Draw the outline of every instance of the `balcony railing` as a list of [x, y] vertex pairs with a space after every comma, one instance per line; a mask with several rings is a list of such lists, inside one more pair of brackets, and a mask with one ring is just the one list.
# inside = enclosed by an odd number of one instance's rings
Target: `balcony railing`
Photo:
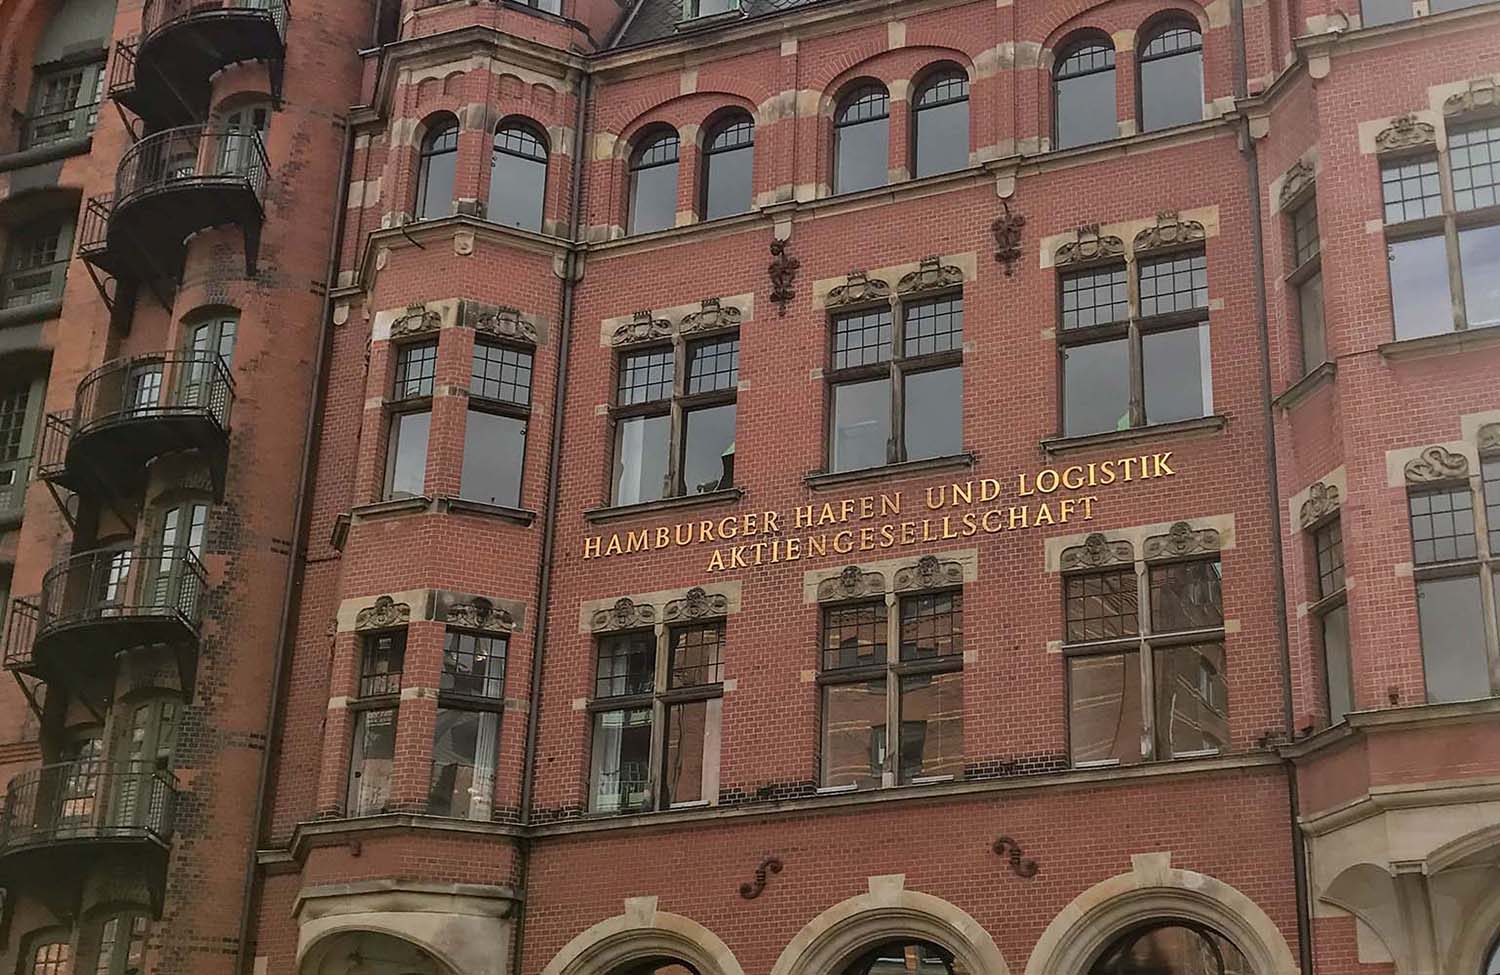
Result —
[[24, 150], [86, 137], [92, 133], [98, 118], [99, 104], [97, 102], [64, 110], [34, 114], [25, 118], [22, 128], [20, 148]]
[[34, 660], [33, 651], [39, 610], [35, 596], [28, 598], [14, 598], [7, 609], [4, 639], [3, 664], [5, 669], [31, 672]]
[[75, 439], [106, 425], [151, 420], [164, 416], [183, 415], [200, 416], [210, 421], [222, 432], [227, 432], [234, 392], [233, 383], [223, 359], [217, 353], [198, 352], [175, 354], [151, 354], [110, 361], [87, 375], [78, 386], [70, 430]]
[[38, 603], [36, 639], [41, 642], [61, 629], [72, 629], [98, 623], [130, 622], [144, 618], [175, 621], [195, 633], [201, 621], [202, 601], [207, 585], [205, 569], [196, 554], [184, 545], [155, 545], [123, 550], [99, 550], [82, 553], [52, 567], [45, 575]]
[[265, 16], [274, 25], [278, 34], [284, 39], [290, 6], [289, 0], [146, 0], [142, 14], [142, 35], [148, 43], [153, 36], [164, 29], [195, 20], [205, 20], [215, 18], [234, 18], [242, 16]]
[[167, 845], [173, 832], [177, 786], [174, 775], [143, 762], [110, 763], [94, 760], [84, 760], [46, 766], [14, 776], [7, 787], [3, 817], [0, 821], [0, 856], [49, 844], [121, 840], [148, 840]]
[[269, 165], [259, 133], [211, 127], [183, 126], [148, 135], [124, 153], [117, 170], [114, 197], [116, 210], [130, 204], [132, 196], [189, 182], [198, 183], [216, 181], [247, 185], [258, 200], [263, 199]]

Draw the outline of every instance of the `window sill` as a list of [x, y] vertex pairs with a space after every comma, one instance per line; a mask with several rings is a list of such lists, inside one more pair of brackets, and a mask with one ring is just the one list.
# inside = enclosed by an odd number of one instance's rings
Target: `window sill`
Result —
[[1099, 446], [1148, 440], [1180, 434], [1219, 432], [1227, 426], [1228, 418], [1220, 413], [1203, 417], [1168, 423], [1154, 424], [1122, 430], [1070, 437], [1059, 437], [1043, 440], [1041, 446], [1044, 452], [1050, 456], [1084, 450]]
[[352, 524], [358, 524], [362, 522], [386, 517], [420, 513], [425, 513], [431, 509], [433, 502], [432, 498], [425, 495], [385, 500], [356, 506], [349, 512]]
[[11, 172], [31, 166], [90, 153], [92, 145], [92, 134], [82, 137], [60, 141], [0, 155], [0, 172]]
[[1337, 367], [1333, 361], [1326, 361], [1306, 374], [1273, 399], [1273, 405], [1283, 410], [1288, 410], [1320, 388], [1331, 383], [1336, 375]]
[[739, 486], [711, 492], [663, 498], [652, 501], [626, 505], [600, 507], [584, 511], [584, 517], [589, 523], [596, 523], [624, 519], [640, 515], [687, 507], [705, 506], [725, 502], [735, 502], [741, 500], [747, 492]]
[[973, 468], [976, 459], [972, 453], [965, 452], [959, 454], [848, 471], [810, 473], [804, 477], [804, 483], [812, 490], [823, 490], [849, 484], [912, 476], [933, 472]]
[[1382, 358], [1395, 361], [1456, 353], [1500, 343], [1500, 326], [1493, 325], [1415, 338], [1397, 340], [1382, 344], [1377, 348]]
[[62, 300], [59, 298], [48, 301], [0, 310], [0, 329], [60, 317], [62, 309]]
[[438, 511], [480, 515], [527, 526], [535, 521], [536, 513], [530, 510], [466, 499], [455, 496], [442, 496], [436, 499], [436, 507]]

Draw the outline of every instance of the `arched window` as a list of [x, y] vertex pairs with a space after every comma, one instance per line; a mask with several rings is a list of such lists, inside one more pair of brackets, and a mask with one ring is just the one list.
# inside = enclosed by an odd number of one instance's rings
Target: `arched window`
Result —
[[29, 966], [25, 969], [26, 975], [73, 975], [72, 950], [70, 943], [58, 935], [53, 939], [39, 942], [33, 947], [29, 960]]
[[889, 95], [884, 86], [877, 83], [867, 83], [855, 89], [841, 100], [834, 116], [834, 167], [833, 193], [840, 194], [886, 185], [888, 179], [889, 129]]
[[894, 939], [874, 946], [864, 951], [841, 968], [839, 975], [970, 975], [948, 950], [930, 942], [912, 939]]
[[1054, 148], [1061, 149], [1110, 140], [1117, 136], [1115, 50], [1103, 37], [1090, 37], [1068, 46], [1058, 61], [1054, 76]]
[[754, 124], [749, 114], [735, 113], [721, 120], [711, 129], [704, 148], [704, 182], [702, 208], [703, 218], [709, 220], [746, 212], [752, 205], [752, 184]]
[[492, 150], [487, 217], [489, 221], [526, 230], [541, 231], [542, 225], [548, 155], [544, 137], [530, 125], [519, 122], [506, 122], [496, 131]]
[[657, 956], [631, 962], [615, 970], [611, 975], [699, 975], [696, 969], [687, 963], [677, 959], [663, 956]]
[[642, 140], [631, 161], [630, 207], [628, 233], [636, 234], [669, 228], [675, 224], [677, 197], [679, 151], [679, 136], [674, 129], [658, 129]]
[[[216, 173], [222, 175], [253, 175], [264, 163], [263, 152], [272, 110], [270, 102], [255, 102], [241, 105], [219, 114], [220, 143]], [[256, 148], [256, 136], [261, 146]]]
[[449, 116], [436, 119], [430, 125], [421, 145], [415, 215], [417, 220], [434, 219], [451, 215], [456, 171], [458, 136], [459, 127], [456, 119]]
[[1203, 67], [1201, 37], [1196, 25], [1173, 19], [1160, 25], [1148, 35], [1139, 55], [1139, 98], [1141, 131], [1148, 132], [1197, 121], [1203, 119]]
[[1232, 943], [1211, 929], [1187, 922], [1172, 921], [1158, 923], [1132, 930], [1111, 943], [1089, 968], [1088, 975], [1253, 975], [1247, 959]]
[[949, 67], [934, 73], [919, 87], [914, 103], [914, 175], [918, 177], [964, 169], [968, 164], [970, 141], [968, 94], [969, 82], [966, 73], [957, 67]]
[[95, 969], [96, 975], [137, 975], [144, 972], [144, 958], [148, 921], [144, 914], [133, 912], [123, 912], [106, 918], [101, 927], [98, 959]]

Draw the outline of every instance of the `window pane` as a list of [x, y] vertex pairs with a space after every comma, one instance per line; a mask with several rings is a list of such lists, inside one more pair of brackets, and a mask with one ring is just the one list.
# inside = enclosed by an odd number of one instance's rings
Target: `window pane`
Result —
[[942, 592], [934, 594], [902, 598], [900, 612], [900, 659], [904, 661], [934, 659], [942, 657], [961, 656], [963, 651], [963, 613], [961, 592]]
[[963, 775], [963, 672], [905, 676], [901, 678], [900, 723], [900, 781], [905, 782], [921, 777]]
[[834, 471], [865, 469], [886, 464], [891, 421], [890, 381], [887, 377], [864, 382], [841, 384], [834, 387], [834, 401], [832, 467]]
[[533, 358], [530, 352], [486, 342], [476, 341], [473, 352], [471, 370], [471, 395], [527, 407], [530, 403]]
[[1489, 544], [1489, 551], [1492, 557], [1500, 557], [1500, 457], [1494, 457], [1483, 461], [1481, 466], [1483, 483], [1483, 493], [1486, 510]]
[[1128, 339], [1115, 340], [1063, 348], [1063, 373], [1064, 425], [1065, 435], [1074, 436], [1128, 428], [1130, 424], [1130, 388]]
[[1117, 571], [1071, 575], [1065, 578], [1065, 613], [1066, 619], [1065, 640], [1070, 643], [1088, 642], [1133, 636], [1139, 633], [1137, 578], [1133, 569], [1123, 569]]
[[1128, 315], [1128, 286], [1125, 265], [1120, 265], [1062, 275], [1062, 328], [1067, 329], [1126, 321]]
[[506, 637], [480, 635], [461, 631], [451, 630], [446, 633], [442, 672], [440, 682], [441, 691], [499, 700], [503, 698], [508, 642]]
[[496, 134], [492, 151], [487, 220], [509, 226], [536, 231], [541, 231], [546, 182], [547, 153], [539, 139], [524, 127], [510, 126], [502, 129]]
[[1344, 569], [1344, 556], [1340, 521], [1335, 520], [1315, 533], [1314, 538], [1320, 598], [1332, 595], [1345, 588]]
[[1490, 688], [1479, 580], [1477, 575], [1419, 581], [1417, 589], [1420, 627], [1428, 702], [1433, 703], [1490, 697]]
[[1382, 191], [1385, 208], [1385, 223], [1390, 224], [1439, 215], [1441, 211], [1441, 201], [1437, 157], [1430, 156], [1385, 163], [1381, 169]]
[[1116, 761], [1121, 764], [1138, 763], [1142, 757], [1143, 723], [1139, 655], [1135, 651], [1128, 653], [1070, 658], [1068, 662], [1070, 759], [1076, 764]]
[[1201, 49], [1191, 49], [1164, 57], [1143, 61], [1140, 66], [1142, 131], [1147, 132], [1203, 120], [1203, 66]]
[[1145, 930], [1136, 927], [1110, 944], [1087, 971], [1087, 975], [1140, 975], [1147, 972], [1162, 975], [1245, 975], [1253, 970], [1244, 956], [1232, 943], [1207, 928], [1167, 922], [1158, 922]]
[[1213, 412], [1212, 383], [1208, 324], [1201, 324], [1195, 327], [1143, 335], [1143, 355], [1146, 422], [1163, 423], [1206, 416]]
[[673, 162], [635, 170], [632, 175], [629, 234], [639, 234], [668, 228], [675, 225], [677, 202], [678, 165], [673, 152]]
[[509, 507], [519, 507], [527, 425], [523, 419], [470, 409], [467, 414], [460, 494], [465, 499]]
[[669, 348], [629, 354], [622, 357], [619, 371], [617, 401], [620, 406], [635, 405], [667, 399], [671, 396], [675, 372], [673, 351]]
[[404, 655], [406, 647], [406, 634], [404, 630], [396, 630], [362, 637], [360, 681], [360, 696], [365, 697], [399, 693], [404, 667]]
[[390, 483], [386, 497], [393, 498], [421, 496], [425, 489], [425, 468], [430, 428], [430, 412], [399, 413], [393, 418]]
[[393, 397], [399, 399], [428, 396], [433, 394], [437, 353], [437, 343], [433, 341], [410, 345], [404, 345], [397, 348], [396, 370]]
[[751, 208], [753, 191], [753, 146], [746, 144], [738, 148], [710, 152], [706, 158], [705, 220], [747, 212]]
[[1414, 492], [1408, 498], [1415, 565], [1423, 565], [1476, 558], [1477, 552], [1472, 492], [1466, 484], [1451, 488]]
[[847, 193], [886, 185], [888, 178], [889, 124], [888, 117], [882, 116], [875, 119], [835, 128], [835, 153], [836, 165], [833, 190], [835, 194]]
[[1362, 25], [1368, 27], [1412, 18], [1412, 0], [1361, 0], [1360, 4]]
[[[1068, 57], [1059, 68], [1054, 85], [1054, 101], [1056, 144], [1054, 148], [1061, 149], [1115, 139], [1117, 135], [1116, 85], [1113, 49], [1101, 46], [1081, 48]], [[1074, 70], [1087, 72], [1073, 75]]]
[[1310, 372], [1327, 360], [1323, 288], [1320, 271], [1303, 282], [1297, 289], [1301, 347], [1304, 372]]
[[969, 107], [966, 82], [963, 95], [956, 100], [927, 107], [918, 107], [915, 116], [915, 176], [919, 177], [959, 170], [968, 166], [970, 137]]
[[434, 815], [474, 819], [489, 819], [492, 801], [499, 715], [497, 713], [439, 708], [435, 722], [428, 812]]
[[823, 705], [822, 786], [833, 787], [854, 784], [860, 787], [879, 787], [886, 749], [887, 686], [885, 677], [869, 681], [825, 686]]
[[1326, 613], [1321, 617], [1321, 632], [1330, 719], [1330, 723], [1337, 723], [1353, 710], [1352, 669], [1349, 642], [1348, 606], [1344, 604]]
[[664, 496], [670, 446], [670, 416], [657, 416], [625, 418], [617, 421], [613, 484], [613, 504], [626, 505], [656, 500]]
[[650, 708], [599, 713], [595, 715], [593, 731], [591, 779], [592, 810], [598, 812], [623, 812], [644, 809], [648, 804], [647, 782], [648, 778], [652, 717]]
[[445, 217], [451, 215], [456, 172], [458, 127], [455, 122], [442, 124], [429, 133], [424, 142], [419, 165], [419, 185], [416, 216], [418, 220]]
[[962, 349], [963, 300], [961, 294], [949, 297], [907, 305], [904, 312], [905, 330], [902, 356], [909, 357]]
[[1157, 649], [1154, 653], [1156, 695], [1155, 724], [1160, 743], [1159, 759], [1190, 753], [1223, 749], [1229, 741], [1227, 686], [1224, 675], [1224, 648], [1219, 642]]
[[823, 612], [823, 658], [822, 665], [825, 670], [883, 664], [886, 662], [888, 609], [883, 599], [848, 605], [826, 607]]
[[72, 975], [72, 952], [71, 945], [65, 942], [49, 942], [37, 946], [33, 954], [28, 975]]
[[733, 486], [734, 470], [736, 405], [732, 403], [688, 411], [685, 416], [685, 438], [682, 463], [685, 491], [689, 494], [698, 494], [727, 489]]
[[1140, 286], [1141, 316], [1147, 317], [1174, 312], [1208, 307], [1208, 293], [1206, 275], [1206, 257], [1203, 252], [1182, 254], [1142, 261], [1140, 267]]
[[838, 317], [834, 323], [833, 369], [837, 370], [851, 367], [888, 362], [892, 355], [892, 319], [889, 307]]
[[907, 460], [952, 456], [963, 451], [962, 401], [962, 367], [955, 366], [906, 375], [904, 391], [904, 443]]
[[1467, 228], [1459, 231], [1459, 244], [1467, 323], [1470, 328], [1500, 325], [1500, 224]]
[[722, 651], [723, 647], [723, 624], [716, 623], [706, 625], [676, 628], [671, 632], [669, 688], [674, 689], [720, 683], [723, 679]]
[[687, 394], [735, 389], [739, 378], [739, 339], [735, 334], [721, 337], [693, 342], [687, 346], [688, 371]]
[[1441, 235], [1388, 242], [1387, 246], [1395, 333], [1397, 340], [1450, 332], [1454, 328], [1445, 241]]
[[348, 814], [352, 816], [373, 815], [385, 811], [389, 802], [396, 730], [396, 711], [392, 709], [362, 710], [356, 713], [348, 804]]
[[663, 779], [663, 804], [667, 805], [718, 798], [704, 794], [705, 773], [710, 764], [717, 765], [721, 700], [716, 698], [672, 705], [667, 709]]
[[1220, 563], [1216, 560], [1200, 560], [1152, 567], [1149, 571], [1151, 595], [1151, 632], [1157, 634], [1221, 626], [1223, 622]]
[[1449, 158], [1456, 208], [1461, 211], [1493, 206], [1497, 204], [1497, 189], [1500, 185], [1500, 122], [1487, 122], [1482, 124], [1450, 128], [1448, 135]]
[[655, 660], [655, 637], [650, 631], [641, 631], [600, 637], [597, 644], [596, 682], [595, 696], [601, 698], [648, 694], [654, 692]]
[[1294, 256], [1294, 265], [1301, 265], [1320, 253], [1320, 239], [1316, 200], [1310, 199], [1295, 210], [1292, 216]]

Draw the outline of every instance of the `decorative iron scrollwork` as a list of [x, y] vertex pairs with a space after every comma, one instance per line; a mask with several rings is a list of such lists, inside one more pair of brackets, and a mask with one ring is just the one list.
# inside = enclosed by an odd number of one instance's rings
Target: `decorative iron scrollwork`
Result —
[[1419, 457], [1408, 462], [1404, 468], [1405, 481], [1410, 484], [1427, 484], [1461, 479], [1469, 477], [1469, 462], [1466, 456], [1450, 451], [1439, 445], [1424, 448]]
[[1144, 544], [1144, 557], [1149, 560], [1218, 552], [1221, 546], [1220, 533], [1214, 529], [1195, 530], [1186, 522], [1177, 522], [1170, 527], [1168, 534], [1149, 537]]
[[884, 593], [884, 576], [878, 572], [865, 572], [857, 566], [851, 565], [846, 567], [836, 576], [825, 579], [819, 583], [817, 592], [819, 601], [831, 601], [860, 598], [869, 595]]
[[1419, 121], [1412, 113], [1393, 119], [1388, 127], [1376, 135], [1376, 146], [1378, 151], [1383, 152], [1402, 150], [1432, 144], [1436, 142], [1435, 127], [1430, 123]]
[[1298, 159], [1288, 170], [1284, 176], [1281, 190], [1278, 199], [1278, 203], [1281, 208], [1285, 208], [1314, 183], [1315, 177], [1315, 167], [1305, 159]]
[[1061, 245], [1055, 254], [1055, 264], [1059, 266], [1122, 257], [1124, 253], [1124, 242], [1119, 236], [1101, 234], [1099, 224], [1091, 224], [1079, 227], [1075, 232], [1075, 240]]
[[870, 278], [864, 269], [855, 269], [848, 272], [845, 284], [835, 286], [830, 290], [826, 303], [828, 308], [888, 299], [892, 293], [889, 283], [880, 278]]
[[1040, 866], [1039, 862], [1034, 859], [1025, 858], [1024, 852], [1016, 840], [1008, 836], [1002, 835], [997, 838], [992, 846], [992, 852], [1006, 860], [1008, 866], [1013, 873], [1024, 879], [1031, 879], [1039, 872]]
[[636, 604], [628, 597], [620, 597], [611, 608], [594, 611], [590, 621], [591, 629], [595, 632], [629, 629], [654, 625], [656, 621], [656, 608], [648, 604]]
[[1462, 115], [1477, 111], [1484, 111], [1500, 106], [1500, 87], [1493, 78], [1470, 80], [1468, 88], [1463, 91], [1450, 96], [1445, 100], [1443, 109], [1445, 116]]
[[1005, 212], [992, 222], [991, 229], [996, 244], [995, 259], [1004, 264], [1006, 276], [1013, 276], [1015, 265], [1022, 255], [1022, 233], [1027, 220], [1024, 215], [1012, 212], [1008, 201], [1001, 200]]
[[667, 622], [694, 620], [726, 616], [730, 605], [727, 596], [721, 593], [709, 593], [702, 587], [694, 587], [688, 590], [684, 598], [672, 600], [665, 605], [664, 617]]
[[[897, 292], [901, 294], [911, 294], [925, 291], [955, 287], [963, 284], [964, 276], [962, 269], [953, 265], [943, 265], [940, 258], [934, 255], [923, 258], [919, 263], [918, 269], [905, 275], [898, 280]], [[875, 284], [885, 284], [876, 280]]]
[[428, 310], [424, 304], [414, 304], [408, 306], [405, 314], [398, 317], [391, 324], [390, 337], [394, 339], [408, 337], [438, 330], [441, 324], [441, 314], [435, 310]]
[[742, 313], [739, 308], [732, 306], [723, 306], [718, 298], [702, 298], [700, 311], [689, 313], [681, 321], [680, 331], [684, 334], [696, 332], [735, 327], [741, 323]]
[[652, 318], [652, 312], [648, 310], [640, 310], [633, 313], [632, 320], [619, 326], [611, 336], [611, 345], [616, 347], [626, 345], [660, 340], [670, 338], [672, 334], [671, 323], [664, 319]]
[[1330, 485], [1320, 481], [1314, 484], [1309, 490], [1309, 496], [1299, 510], [1299, 524], [1302, 529], [1307, 529], [1338, 509], [1341, 503], [1341, 494], [1337, 485]]
[[1102, 533], [1093, 533], [1086, 537], [1083, 545], [1070, 547], [1062, 551], [1060, 564], [1063, 571], [1087, 568], [1098, 568], [1114, 563], [1134, 563], [1133, 545], [1128, 541], [1118, 541], [1110, 542]]
[[449, 608], [446, 621], [449, 625], [465, 629], [484, 631], [509, 632], [515, 628], [515, 618], [506, 610], [496, 609], [490, 600], [477, 597], [469, 601], [454, 604]]
[[784, 318], [789, 303], [795, 298], [793, 284], [801, 262], [787, 252], [788, 239], [773, 239], [770, 244], [771, 261], [768, 267], [768, 272], [771, 284], [770, 300], [778, 306], [779, 315]]
[[1158, 214], [1156, 226], [1145, 229], [1136, 234], [1133, 243], [1134, 251], [1144, 251], [1203, 240], [1207, 234], [1203, 225], [1200, 221], [1183, 220], [1177, 211], [1163, 211]]
[[743, 899], [752, 900], [760, 896], [766, 888], [769, 874], [779, 874], [783, 869], [783, 862], [776, 856], [766, 856], [761, 860], [754, 873], [754, 880], [742, 883], [739, 888], [739, 894]]
[[898, 591], [902, 591], [962, 585], [963, 581], [963, 568], [961, 563], [954, 561], [943, 561], [932, 555], [923, 555], [914, 566], [903, 567], [897, 571], [894, 581], [894, 588]]
[[390, 595], [382, 595], [376, 599], [374, 604], [359, 611], [356, 616], [355, 629], [361, 630], [387, 628], [405, 625], [410, 622], [411, 606], [405, 602], [397, 603]]

